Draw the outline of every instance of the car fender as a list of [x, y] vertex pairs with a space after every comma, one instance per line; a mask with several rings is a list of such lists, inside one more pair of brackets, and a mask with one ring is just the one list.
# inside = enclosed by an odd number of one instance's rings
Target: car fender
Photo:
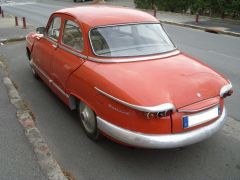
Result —
[[30, 56], [33, 50], [35, 42], [41, 38], [42, 38], [42, 35], [40, 34], [38, 34], [34, 32], [31, 33], [26, 36], [26, 49], [28, 58], [30, 61]]

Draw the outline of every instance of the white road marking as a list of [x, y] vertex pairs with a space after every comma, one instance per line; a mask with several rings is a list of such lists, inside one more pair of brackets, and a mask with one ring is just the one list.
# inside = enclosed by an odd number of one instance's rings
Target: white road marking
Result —
[[240, 60], [238, 59], [240, 58], [236, 57], [226, 54], [212, 50], [208, 50], [208, 52], [212, 53], [223, 56], [230, 58]]
[[0, 1], [0, 5], [3, 7], [12, 6], [19, 6], [23, 5], [36, 4], [36, 2], [21, 2], [7, 1]]

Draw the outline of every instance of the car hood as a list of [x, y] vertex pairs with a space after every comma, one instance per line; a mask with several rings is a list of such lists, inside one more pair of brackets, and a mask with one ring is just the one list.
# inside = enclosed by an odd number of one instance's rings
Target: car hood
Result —
[[154, 106], [166, 103], [170, 103], [174, 104], [176, 108], [179, 108], [206, 99], [213, 97], [218, 96], [222, 86], [226, 84], [227, 82], [222, 76], [202, 63], [183, 54], [179, 54], [179, 55], [167, 58], [154, 60], [122, 63], [100, 63], [96, 66], [94, 66], [94, 70], [97, 74], [98, 80], [95, 84], [96, 87], [109, 94], [119, 99], [132, 104], [142, 106]]

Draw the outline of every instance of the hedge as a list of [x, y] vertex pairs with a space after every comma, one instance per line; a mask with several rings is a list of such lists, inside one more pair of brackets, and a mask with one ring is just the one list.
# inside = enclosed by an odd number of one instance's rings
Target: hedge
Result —
[[153, 8], [153, 4], [155, 4], [158, 9], [158, 10], [175, 12], [186, 13], [188, 12], [194, 14], [194, 13], [198, 13], [211, 16], [221, 16], [223, 19], [225, 16], [236, 19], [240, 19], [240, 0], [134, 0], [134, 2], [137, 8], [146, 9], [151, 9]]

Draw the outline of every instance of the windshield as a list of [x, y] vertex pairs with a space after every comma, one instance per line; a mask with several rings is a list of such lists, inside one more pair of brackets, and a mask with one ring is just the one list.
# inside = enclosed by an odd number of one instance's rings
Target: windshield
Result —
[[102, 27], [95, 28], [90, 31], [90, 39], [94, 53], [99, 56], [114, 57], [122, 57], [141, 56], [158, 54], [167, 52], [171, 51], [175, 49], [175, 47], [168, 37], [160, 24], [129, 24], [125, 25], [121, 25]]

